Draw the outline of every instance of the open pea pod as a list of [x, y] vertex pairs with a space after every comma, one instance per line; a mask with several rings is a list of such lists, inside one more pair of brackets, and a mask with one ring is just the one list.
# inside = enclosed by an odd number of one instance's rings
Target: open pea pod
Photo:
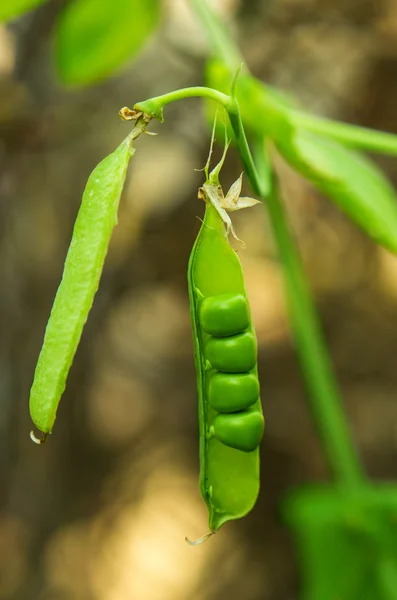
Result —
[[259, 491], [259, 444], [263, 431], [263, 422], [256, 362], [256, 339], [253, 330], [240, 261], [225, 236], [224, 224], [214, 207], [206, 202], [206, 211], [201, 229], [191, 255], [189, 267], [189, 285], [199, 400], [200, 446], [200, 486], [202, 495], [209, 508], [209, 524], [211, 532], [215, 532], [228, 520], [241, 518], [249, 512], [255, 504]]
[[294, 492], [285, 504], [284, 513], [295, 534], [296, 542], [302, 569], [304, 590], [301, 597], [307, 600], [396, 600], [397, 593], [397, 488], [391, 484], [360, 489], [354, 492], [332, 488], [313, 488]]
[[188, 282], [192, 323], [199, 406], [200, 446], [200, 486], [202, 495], [208, 507], [210, 532], [214, 533], [227, 521], [243, 517], [254, 507], [259, 491], [259, 447], [264, 428], [257, 365], [257, 344], [240, 260], [228, 240], [229, 233], [237, 238], [228, 212], [255, 205], [257, 200], [238, 197], [241, 190], [241, 177], [233, 184], [225, 197], [219, 183], [218, 174], [223, 159], [209, 176], [207, 163], [206, 180], [198, 195], [205, 203], [205, 213], [202, 225], [191, 253], [188, 272]]
[[[289, 111], [292, 107], [292, 102], [289, 98], [279, 94], [250, 76], [243, 75], [237, 80], [236, 90], [237, 100], [241, 99], [240, 106], [242, 118], [248, 130], [272, 139], [280, 153], [289, 164], [336, 204], [348, 217], [376, 242], [391, 251], [397, 253], [397, 200], [395, 192], [387, 179], [373, 163], [362, 155], [347, 148], [328, 138], [294, 126], [289, 120]], [[210, 61], [207, 70], [207, 82], [225, 93], [230, 89], [231, 74], [228, 68], [218, 61]]]

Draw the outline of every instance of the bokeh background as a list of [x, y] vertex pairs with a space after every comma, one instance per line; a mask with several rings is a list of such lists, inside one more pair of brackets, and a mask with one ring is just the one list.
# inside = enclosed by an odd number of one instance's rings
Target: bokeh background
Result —
[[[179, 87], [202, 84], [207, 50], [205, 37], [185, 0], [165, 0], [161, 27], [138, 57], [109, 80], [88, 89], [67, 89], [59, 83], [52, 61], [52, 26], [66, 2], [55, 0], [0, 29], [0, 598], [10, 600], [203, 600], [294, 600], [299, 594], [299, 577], [292, 537], [284, 523], [280, 504], [288, 491], [307, 482], [326, 482], [330, 477], [307, 402], [288, 327], [280, 271], [265, 211], [259, 206], [236, 216], [235, 228], [247, 247], [241, 255], [259, 343], [259, 367], [267, 428], [261, 451], [262, 489], [256, 508], [245, 519], [229, 524], [202, 547], [188, 548], [183, 537], [198, 537], [207, 531], [207, 513], [199, 492], [197, 401], [186, 277], [187, 263], [204, 208], [196, 198], [209, 145], [209, 130], [201, 101], [193, 99], [168, 107], [164, 124], [151, 124], [158, 137], [141, 136], [134, 156], [103, 278], [72, 369], [51, 440], [42, 448], [31, 443], [28, 398], [34, 369], [86, 179], [97, 162], [115, 148], [130, 128], [117, 117], [121, 107]], [[376, 480], [397, 480], [397, 368], [397, 259], [374, 245], [329, 203], [284, 165], [282, 172], [287, 205], [314, 293], [356, 443], [369, 475]], [[233, 30], [249, 66], [258, 77], [294, 95], [308, 109], [327, 116], [397, 133], [397, 0], [219, 0], [213, 3]], [[239, 159], [231, 149], [222, 176], [226, 189], [240, 174]], [[397, 184], [397, 161], [375, 158]]]

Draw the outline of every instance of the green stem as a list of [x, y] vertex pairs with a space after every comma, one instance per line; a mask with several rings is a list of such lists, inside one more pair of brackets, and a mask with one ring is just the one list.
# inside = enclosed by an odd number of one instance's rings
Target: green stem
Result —
[[184, 88], [161, 95], [135, 104], [134, 108], [139, 111], [141, 111], [163, 122], [163, 107], [172, 102], [193, 97], [205, 97], [220, 103], [227, 111], [231, 102], [230, 96], [212, 88], [201, 86], [196, 86], [194, 87]]
[[397, 135], [385, 132], [378, 131], [339, 122], [328, 119], [313, 116], [301, 111], [292, 110], [288, 112], [288, 119], [294, 125], [316, 133], [325, 135], [353, 148], [357, 148], [369, 151], [393, 155], [397, 155]]
[[246, 137], [237, 101], [232, 97], [211, 88], [202, 87], [197, 87], [185, 88], [175, 91], [137, 103], [134, 108], [162, 121], [163, 121], [163, 107], [169, 103], [191, 97], [205, 97], [219, 102], [226, 110], [232, 126], [237, 146], [240, 156], [254, 193], [265, 199], [269, 191], [265, 187], [264, 182], [257, 177], [256, 171]]
[[233, 131], [238, 151], [247, 177], [250, 183], [253, 193], [263, 200], [266, 200], [270, 190], [266, 180], [258, 176], [252, 156], [249, 148], [238, 105], [236, 100], [231, 98], [231, 101], [229, 105], [228, 115]]
[[263, 137], [257, 140], [255, 152], [256, 163], [261, 177], [270, 182], [271, 190], [267, 200], [267, 207], [282, 262], [289, 314], [298, 353], [311, 401], [312, 407], [328, 459], [338, 483], [354, 490], [365, 480], [342, 408], [341, 402], [312, 298], [308, 287], [298, 249], [294, 240], [281, 199], [278, 183], [275, 174], [269, 171], [269, 164], [266, 160]]
[[[323, 134], [348, 146], [354, 148], [391, 155], [397, 155], [397, 135], [385, 132], [378, 131], [339, 122], [328, 119], [313, 116], [302, 111], [294, 110], [284, 111], [283, 102], [279, 102], [279, 107], [291, 124], [319, 134]], [[221, 20], [214, 10], [209, 6], [206, 0], [190, 0], [192, 6], [201, 22], [209, 40], [211, 48], [211, 53], [221, 58], [232, 74], [244, 62], [237, 46]], [[265, 88], [263, 88], [263, 106], [266, 115], [267, 98], [265, 96]]]

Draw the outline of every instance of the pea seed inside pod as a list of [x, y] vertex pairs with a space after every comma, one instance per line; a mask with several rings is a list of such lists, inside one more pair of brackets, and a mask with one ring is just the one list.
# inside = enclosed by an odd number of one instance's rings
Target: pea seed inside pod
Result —
[[248, 332], [224, 338], [218, 338], [212, 337], [207, 341], [206, 348], [206, 356], [211, 365], [215, 370], [227, 373], [244, 373], [250, 371], [256, 365], [257, 351], [257, 345], [256, 338], [251, 332]]
[[246, 298], [240, 294], [219, 294], [221, 295], [211, 296], [204, 299], [200, 307], [199, 316], [199, 320], [202, 327], [206, 332], [213, 336], [218, 337], [229, 336], [243, 332], [249, 325], [249, 317], [248, 304]]
[[260, 391], [258, 378], [255, 373], [239, 374], [220, 373], [216, 372], [210, 379], [208, 385], [208, 401], [211, 407], [216, 411], [220, 413], [226, 413], [240, 411], [245, 409], [253, 405], [258, 400]]
[[212, 429], [214, 436], [225, 445], [239, 450], [245, 452], [252, 452], [258, 447], [262, 438], [264, 430], [264, 416], [257, 410], [247, 410], [235, 413], [224, 414], [220, 414], [216, 416], [213, 422]]

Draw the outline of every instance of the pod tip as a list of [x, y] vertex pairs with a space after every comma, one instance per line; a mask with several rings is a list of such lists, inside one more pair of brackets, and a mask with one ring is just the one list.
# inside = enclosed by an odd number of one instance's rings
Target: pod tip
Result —
[[30, 437], [32, 441], [36, 444], [40, 445], [45, 443], [47, 439], [48, 436], [49, 435], [43, 432], [42, 431], [40, 437], [37, 437], [32, 429], [30, 432]]
[[215, 532], [210, 532], [199, 538], [196, 540], [191, 540], [187, 537], [185, 537], [185, 540], [188, 545], [192, 546], [196, 546], [200, 545], [209, 539], [214, 533]]

